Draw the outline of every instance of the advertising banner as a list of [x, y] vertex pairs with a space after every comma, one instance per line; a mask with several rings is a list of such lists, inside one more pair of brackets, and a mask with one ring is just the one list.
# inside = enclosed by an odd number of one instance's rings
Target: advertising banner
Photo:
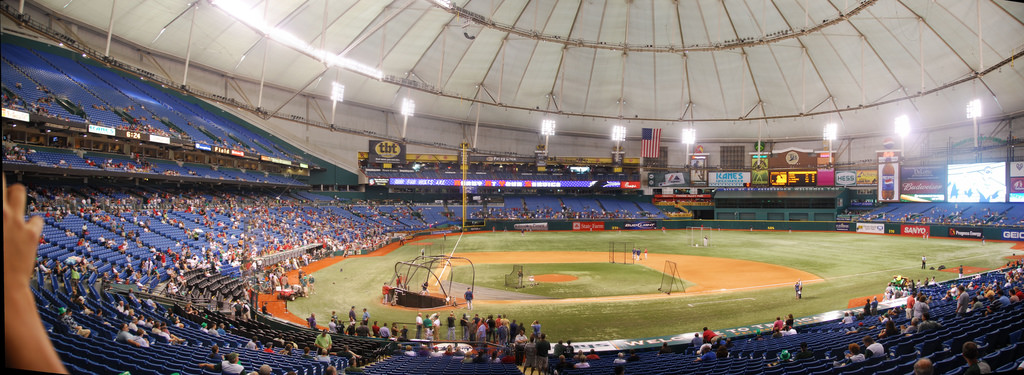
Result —
[[104, 135], [113, 136], [117, 133], [115, 128], [106, 127], [97, 125], [88, 125], [88, 132], [91, 133], [103, 134]]
[[769, 167], [772, 169], [816, 169], [818, 154], [810, 151], [790, 150], [783, 150], [773, 154], [769, 159]]
[[835, 171], [832, 169], [818, 169], [816, 178], [817, 180], [817, 186], [835, 186]]
[[690, 156], [690, 166], [691, 170], [690, 175], [690, 181], [692, 185], [707, 186], [708, 178], [708, 171], [706, 170], [707, 162], [707, 154], [699, 155], [695, 154]]
[[1009, 184], [1009, 202], [1024, 202], [1024, 177], [1011, 177]]
[[666, 187], [670, 187], [685, 186], [689, 185], [688, 177], [689, 177], [687, 173], [665, 173], [663, 181], [659, 182], [657, 186]]
[[369, 140], [368, 162], [372, 163], [381, 164], [405, 164], [406, 160], [406, 148], [403, 144], [390, 141]]
[[848, 223], [835, 223], [835, 230], [838, 231], [850, 231], [850, 224]]
[[891, 150], [877, 152], [878, 168], [878, 194], [877, 199], [881, 202], [898, 202], [900, 198], [900, 152]]
[[1009, 173], [1010, 177], [1024, 177], [1024, 161], [1015, 161], [1010, 163], [1010, 171]]
[[548, 222], [543, 222], [541, 223], [520, 223], [514, 224], [514, 230], [524, 230], [535, 231], [548, 230]]
[[856, 231], [860, 233], [872, 233], [881, 234], [885, 232], [885, 225], [881, 223], [856, 223]]
[[743, 186], [751, 182], [751, 176], [749, 172], [708, 172], [709, 182], [709, 186]]
[[910, 236], [926, 236], [930, 235], [930, 227], [925, 225], [901, 225], [901, 235]]
[[1024, 230], [1016, 229], [1011, 230], [1003, 230], [1001, 237], [1003, 240], [1018, 241], [1024, 241]]
[[877, 185], [878, 179], [878, 170], [857, 170], [856, 173], [856, 185], [868, 186], [872, 186]]
[[768, 154], [756, 154], [751, 156], [751, 163], [752, 169], [750, 182], [752, 186], [765, 186], [769, 184]]
[[657, 226], [655, 222], [646, 221], [644, 222], [628, 222], [624, 224], [624, 229], [634, 229], [632, 230], [641, 229], [655, 229]]
[[958, 227], [950, 227], [948, 230], [948, 237], [967, 238], [972, 238], [979, 239], [983, 238], [983, 234], [981, 229], [966, 228]]
[[900, 200], [904, 202], [938, 202], [945, 201], [945, 187], [946, 167], [903, 167], [901, 170]]
[[572, 222], [572, 231], [603, 231], [605, 227], [605, 222]]
[[835, 171], [834, 181], [836, 186], [851, 186], [857, 184], [857, 171]]

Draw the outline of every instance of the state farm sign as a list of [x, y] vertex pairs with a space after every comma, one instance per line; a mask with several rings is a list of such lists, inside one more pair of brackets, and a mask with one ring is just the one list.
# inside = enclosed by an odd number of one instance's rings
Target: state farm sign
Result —
[[901, 225], [901, 235], [910, 236], [921, 236], [930, 235], [930, 227], [921, 225]]
[[572, 222], [572, 231], [603, 231], [605, 227], [605, 222]]

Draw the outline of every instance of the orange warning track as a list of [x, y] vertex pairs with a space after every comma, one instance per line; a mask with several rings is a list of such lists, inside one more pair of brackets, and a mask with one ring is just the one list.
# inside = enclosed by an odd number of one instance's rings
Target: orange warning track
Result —
[[[978, 267], [968, 266], [963, 266], [964, 274], [972, 274], [984, 272], [990, 270], [989, 268]], [[941, 270], [943, 272], [955, 273], [959, 273], [959, 267], [952, 267]]]

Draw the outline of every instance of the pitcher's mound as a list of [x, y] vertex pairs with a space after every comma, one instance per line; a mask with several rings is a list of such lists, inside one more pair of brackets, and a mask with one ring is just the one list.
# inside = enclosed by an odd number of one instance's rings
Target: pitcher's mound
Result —
[[574, 281], [578, 279], [576, 276], [567, 275], [563, 274], [545, 274], [541, 275], [534, 275], [534, 281], [539, 282], [567, 282]]

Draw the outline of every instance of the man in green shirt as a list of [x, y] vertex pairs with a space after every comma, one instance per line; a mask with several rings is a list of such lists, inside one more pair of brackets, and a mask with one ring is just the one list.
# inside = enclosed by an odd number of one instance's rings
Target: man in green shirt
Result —
[[315, 342], [315, 346], [320, 349], [324, 349], [326, 351], [330, 351], [332, 344], [332, 337], [328, 334], [328, 330], [324, 329], [320, 335], [316, 337]]

